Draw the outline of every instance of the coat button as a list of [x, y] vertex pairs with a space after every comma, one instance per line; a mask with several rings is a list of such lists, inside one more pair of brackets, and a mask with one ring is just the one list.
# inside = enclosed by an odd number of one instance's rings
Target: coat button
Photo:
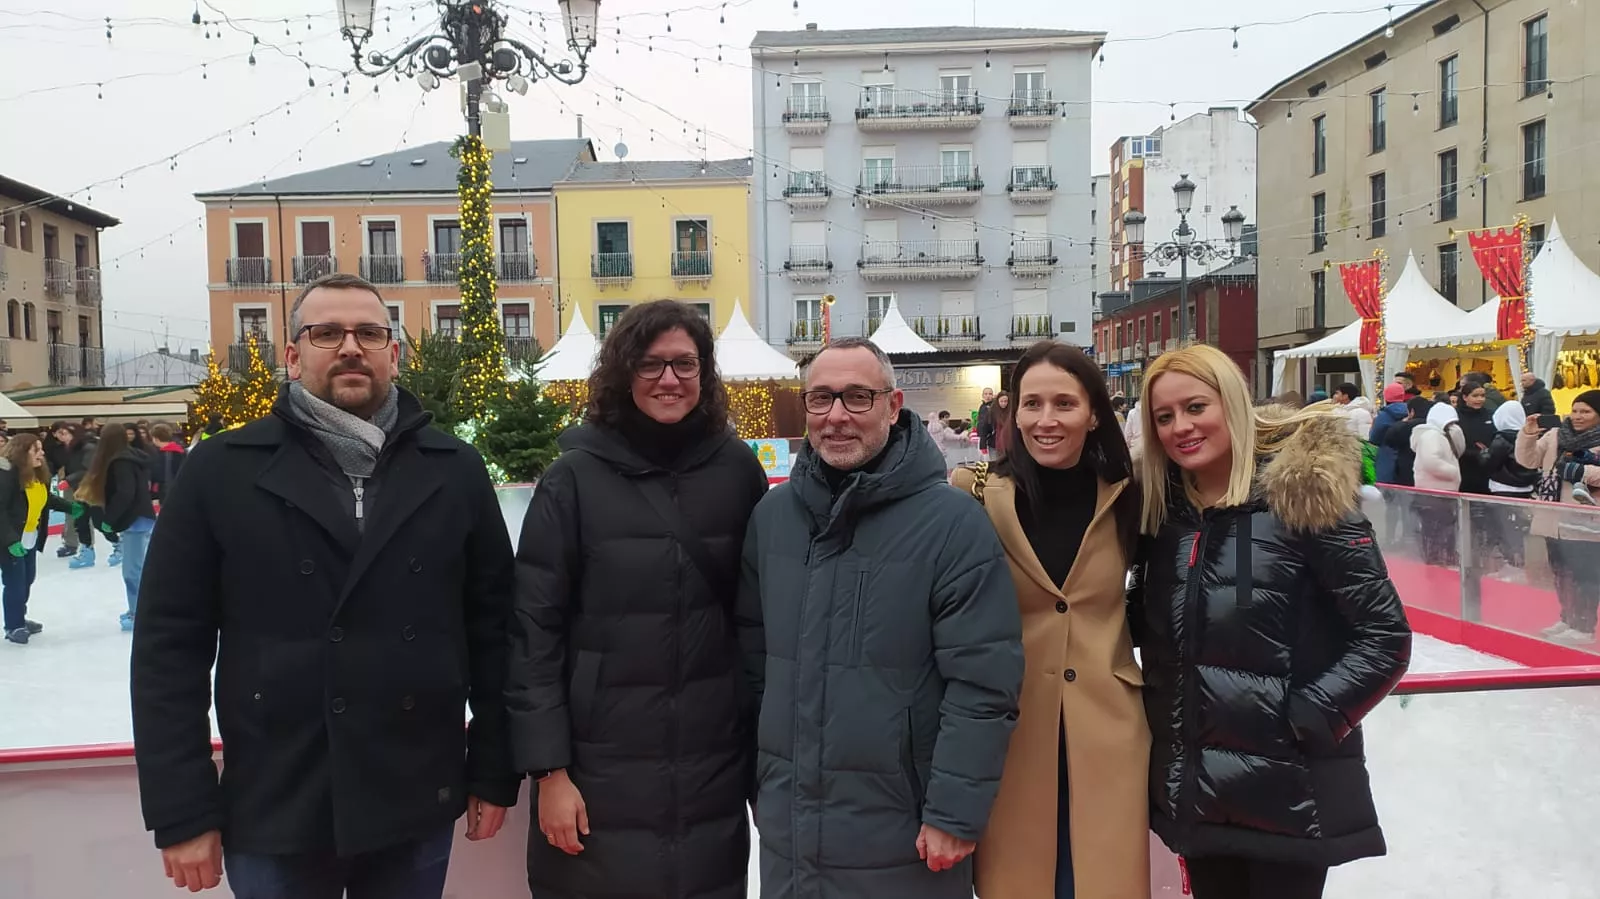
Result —
[[1066, 613], [1068, 610], [1068, 604], [1064, 601], [1056, 601], [1055, 608], [1058, 613]]
[[329, 638], [331, 642], [337, 643], [342, 641], [344, 637], [344, 632], [342, 628], [335, 626], [329, 631]]
[[1074, 669], [1069, 668], [1064, 671], [1064, 679], [1068, 682], [1073, 682], [1076, 678], [1076, 673]]
[[262, 694], [259, 692], [255, 692], [253, 695], [253, 700], [258, 701], [262, 700]]
[[412, 641], [415, 637], [415, 632], [412, 626], [408, 625], [402, 628], [402, 636], [404, 641]]
[[403, 698], [401, 702], [401, 706], [403, 710], [409, 711], [413, 709], [415, 705], [414, 697], [408, 695]]
[[301, 562], [300, 569], [300, 573], [303, 575], [309, 575], [313, 573], [315, 569], [313, 561], [309, 559], [306, 559]]
[[410, 571], [414, 573], [419, 573], [423, 570], [423, 566], [420, 560], [412, 558], [409, 563]]
[[334, 698], [331, 702], [330, 707], [332, 712], [336, 714], [342, 714], [346, 708], [346, 702], [341, 698]]

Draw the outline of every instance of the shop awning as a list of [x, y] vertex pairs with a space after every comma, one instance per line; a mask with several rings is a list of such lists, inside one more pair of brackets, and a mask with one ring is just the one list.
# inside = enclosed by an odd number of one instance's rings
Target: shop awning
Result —
[[735, 301], [732, 318], [715, 341], [715, 353], [719, 372], [724, 380], [798, 380], [798, 366], [792, 358], [774, 348], [757, 334], [749, 323], [739, 303]]

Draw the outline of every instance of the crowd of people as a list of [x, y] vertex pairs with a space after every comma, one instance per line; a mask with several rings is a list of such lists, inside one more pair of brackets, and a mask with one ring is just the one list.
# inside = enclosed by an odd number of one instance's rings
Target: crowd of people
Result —
[[[170, 879], [190, 891], [227, 883], [239, 899], [439, 899], [458, 822], [472, 841], [495, 837], [526, 778], [534, 782], [526, 874], [533, 896], [744, 899], [754, 816], [762, 897], [1143, 899], [1149, 899], [1149, 830], [1182, 856], [1199, 899], [1318, 898], [1330, 867], [1385, 852], [1363, 757], [1361, 722], [1408, 668], [1411, 631], [1359, 502], [1360, 442], [1330, 409], [1256, 408], [1234, 363], [1203, 345], [1169, 352], [1146, 375], [1131, 446], [1098, 367], [1078, 349], [1047, 341], [1028, 349], [978, 427], [990, 460], [950, 470], [925, 420], [905, 406], [890, 359], [867, 338], [834, 340], [802, 365], [806, 441], [787, 481], [770, 489], [760, 464], [733, 432], [710, 324], [692, 307], [668, 299], [630, 306], [603, 339], [580, 424], [564, 432], [512, 545], [481, 456], [433, 427], [417, 399], [395, 383], [399, 353], [378, 288], [339, 273], [311, 283], [292, 304], [287, 383], [271, 415], [199, 446], [165, 500], [151, 543], [133, 639], [132, 704], [141, 805]], [[211, 674], [226, 763], [219, 775], [210, 742]]]

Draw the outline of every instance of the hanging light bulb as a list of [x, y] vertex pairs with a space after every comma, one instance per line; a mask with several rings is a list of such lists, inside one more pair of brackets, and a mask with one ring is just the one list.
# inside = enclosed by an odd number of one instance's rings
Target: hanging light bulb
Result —
[[666, 30], [667, 34], [672, 32], [672, 27], [670, 17], [670, 12], [665, 13]]
[[721, 8], [721, 12], [719, 15], [719, 24], [725, 24], [725, 13], [727, 4], [724, 2]]
[[1239, 46], [1238, 38], [1239, 26], [1233, 26], [1232, 30], [1233, 34], [1232, 50], [1238, 50]]
[[1420, 112], [1420, 107], [1417, 93], [1412, 93], [1413, 103], [1413, 115], [1418, 115]]
[[1388, 16], [1388, 22], [1385, 31], [1385, 37], [1392, 39], [1395, 34], [1393, 14], [1393, 3], [1386, 5]]

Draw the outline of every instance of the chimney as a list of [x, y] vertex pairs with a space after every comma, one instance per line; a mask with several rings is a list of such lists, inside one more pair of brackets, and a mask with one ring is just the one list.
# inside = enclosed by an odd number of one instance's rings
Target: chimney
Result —
[[576, 136], [580, 139], [584, 138], [583, 119], [583, 114], [575, 114], [577, 132]]
[[806, 31], [815, 31], [819, 29], [817, 23], [812, 22], [806, 24]]
[[196, 364], [201, 364], [200, 353], [199, 348], [190, 348], [189, 353], [189, 362]]

